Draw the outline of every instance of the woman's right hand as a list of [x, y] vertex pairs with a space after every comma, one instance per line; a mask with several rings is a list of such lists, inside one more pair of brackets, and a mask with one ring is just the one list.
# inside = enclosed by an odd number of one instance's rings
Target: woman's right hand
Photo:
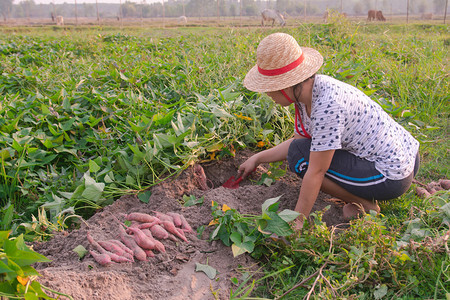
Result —
[[260, 164], [258, 160], [258, 154], [255, 154], [249, 158], [242, 164], [240, 166], [238, 171], [237, 178], [241, 177], [244, 179], [251, 173], [255, 170], [258, 165]]

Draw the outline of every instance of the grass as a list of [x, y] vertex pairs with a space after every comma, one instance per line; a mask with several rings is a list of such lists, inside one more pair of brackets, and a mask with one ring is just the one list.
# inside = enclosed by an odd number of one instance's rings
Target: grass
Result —
[[[245, 74], [254, 65], [258, 42], [267, 34], [280, 30], [292, 34], [302, 45], [317, 48], [326, 59], [321, 72], [357, 86], [377, 102], [421, 142], [421, 167], [418, 179], [426, 182], [448, 177], [448, 103], [450, 94], [448, 80], [448, 27], [441, 25], [359, 24], [344, 20], [334, 20], [329, 24], [305, 24], [283, 29], [196, 27], [174, 28], [111, 27], [49, 28], [0, 28], [0, 208], [9, 217], [2, 220], [2, 227], [30, 239], [47, 235], [18, 224], [31, 224], [39, 209], [46, 212], [45, 222], [57, 224], [72, 213], [87, 217], [125, 193], [139, 193], [170, 176], [175, 175], [196, 160], [227, 155], [240, 148], [256, 149], [259, 141], [276, 144], [291, 136], [293, 119], [291, 110], [277, 107], [266, 96], [247, 91], [241, 83]], [[293, 242], [295, 247], [288, 249], [273, 249], [266, 256], [272, 263], [263, 270], [269, 280], [255, 289], [255, 294], [261, 296], [280, 296], [302, 279], [321, 270], [323, 276], [334, 283], [331, 289], [320, 276], [322, 291], [312, 289], [317, 297], [331, 298], [337, 295], [335, 287], [345, 283], [347, 291], [338, 295], [362, 299], [382, 295], [393, 298], [444, 297], [450, 290], [447, 274], [448, 258], [441, 246], [434, 254], [423, 241], [418, 240], [417, 255], [409, 252], [410, 262], [387, 244], [401, 239], [408, 227], [405, 222], [419, 216], [424, 220], [437, 217], [448, 197], [439, 195], [432, 203], [421, 200], [411, 191], [398, 199], [381, 205], [385, 216], [364, 219], [349, 229], [355, 234], [338, 237], [318, 223], [315, 228]], [[419, 229], [437, 228], [430, 237], [442, 236], [449, 225], [424, 221]], [[353, 280], [372, 263], [366, 256], [371, 254], [379, 264], [364, 281]], [[314, 286], [312, 281], [304, 283], [309, 288], [297, 290], [288, 297], [302, 297]], [[322, 269], [331, 242], [336, 250], [328, 265]], [[352, 265], [351, 251], [361, 256], [354, 268], [346, 268]], [[429, 259], [434, 263], [426, 273], [420, 262]], [[368, 243], [363, 239], [376, 231], [378, 235]], [[363, 243], [363, 248], [351, 249], [345, 245]], [[380, 250], [389, 252], [388, 262], [383, 261]], [[394, 269], [403, 277], [397, 282], [393, 279]], [[294, 249], [315, 249], [313, 253], [299, 252]], [[405, 284], [411, 278], [412, 285]]]

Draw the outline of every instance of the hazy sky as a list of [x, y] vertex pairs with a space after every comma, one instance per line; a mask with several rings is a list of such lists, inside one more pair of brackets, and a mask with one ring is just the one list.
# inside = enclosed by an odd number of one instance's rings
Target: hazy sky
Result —
[[[37, 4], [51, 4], [49, 3], [61, 4], [65, 2], [68, 3], [73, 3], [76, 1], [74, 0], [35, 0], [33, 1]], [[98, 0], [98, 3], [120, 3], [120, 0]], [[96, 1], [94, 0], [77, 0], [78, 5], [79, 4], [86, 3], [96, 3]], [[162, 0], [145, 0], [146, 3], [162, 2]], [[134, 0], [131, 2], [139, 3], [143, 0]], [[21, 0], [14, 0], [14, 4], [18, 4]], [[122, 4], [123, 3], [127, 0], [122, 0]]]

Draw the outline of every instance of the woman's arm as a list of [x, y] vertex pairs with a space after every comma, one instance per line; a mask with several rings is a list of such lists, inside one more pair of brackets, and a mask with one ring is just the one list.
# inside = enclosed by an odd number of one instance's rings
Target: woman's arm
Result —
[[[308, 168], [303, 179], [298, 200], [294, 211], [301, 213], [304, 217], [308, 217], [315, 202], [319, 193], [326, 171], [328, 170], [332, 160], [335, 150], [326, 150], [328, 151], [312, 152], [310, 154], [310, 159], [309, 163]], [[297, 228], [301, 224], [303, 224], [303, 219], [302, 216], [297, 224]]]
[[250, 174], [259, 164], [263, 163], [267, 163], [285, 160], [287, 157], [289, 147], [292, 141], [297, 138], [304, 138], [299, 135], [295, 134], [293, 138], [287, 140], [272, 148], [265, 150], [254, 155], [247, 159], [244, 163], [240, 165], [238, 172], [238, 177], [242, 176], [244, 178]]

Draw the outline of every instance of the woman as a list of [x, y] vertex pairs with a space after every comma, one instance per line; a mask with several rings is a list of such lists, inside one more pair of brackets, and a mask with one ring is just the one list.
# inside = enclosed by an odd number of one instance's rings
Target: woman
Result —
[[242, 164], [239, 169], [239, 175], [245, 177], [261, 163], [288, 160], [290, 169], [303, 178], [299, 196], [295, 209], [302, 217], [296, 220], [296, 227], [301, 229], [303, 217], [309, 215], [320, 190], [342, 200], [346, 203], [343, 208], [344, 217], [353, 218], [363, 211], [373, 210], [381, 212], [376, 200], [386, 200], [396, 198], [407, 191], [419, 167], [419, 144], [408, 131], [394, 121], [381, 107], [362, 92], [354, 87], [325, 75], [315, 75], [324, 62], [320, 53], [313, 49], [299, 46], [293, 37], [284, 33], [274, 33], [263, 39], [257, 49], [257, 64], [249, 71], [244, 80], [244, 87], [256, 92], [264, 92], [277, 103], [283, 106], [295, 105], [295, 130], [294, 137], [270, 149], [255, 154]]

